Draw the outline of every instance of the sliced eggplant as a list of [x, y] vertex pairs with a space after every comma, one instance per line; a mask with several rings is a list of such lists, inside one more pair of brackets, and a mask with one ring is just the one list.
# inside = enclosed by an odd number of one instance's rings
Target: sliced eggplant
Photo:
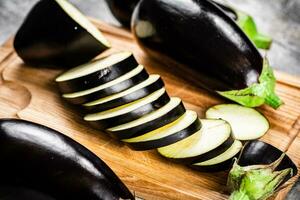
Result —
[[16, 187], [27, 188], [41, 193], [59, 200], [67, 200], [71, 199], [76, 200], [88, 199], [99, 200], [107, 200], [134, 199], [133, 195], [110, 168], [100, 159], [94, 154], [80, 144], [68, 137], [54, 130], [38, 124], [27, 121], [14, 119], [0, 119], [0, 126], [0, 188], [7, 187]]
[[223, 153], [230, 148], [234, 141], [231, 135], [231, 130], [230, 125], [226, 122], [222, 120], [210, 120], [204, 119], [201, 120], [202, 128], [194, 134], [178, 142], [158, 149], [158, 151], [161, 155], [174, 161], [186, 163], [186, 164], [205, 161], [213, 158]]
[[99, 86], [86, 90], [73, 93], [64, 94], [62, 95], [64, 99], [65, 99], [69, 102], [76, 105], [83, 104], [89, 102], [118, 93], [123, 91], [141, 82], [146, 80], [149, 76], [148, 74], [142, 65], [139, 65], [139, 66], [127, 73], [111, 81], [104, 84], [100, 84]]
[[121, 140], [127, 143], [132, 149], [137, 150], [148, 150], [158, 148], [172, 144], [177, 142], [195, 133], [201, 129], [201, 123], [198, 117], [196, 112], [187, 110], [185, 114], [173, 122], [140, 136], [128, 139]]
[[176, 120], [180, 117], [185, 113], [185, 109], [180, 98], [172, 97], [170, 101], [164, 106], [163, 107], [140, 118], [136, 120], [110, 128], [106, 130], [111, 136], [116, 138], [119, 139], [128, 139], [130, 138], [139, 136], [151, 131], [159, 128]]
[[83, 119], [87, 121], [94, 127], [101, 130], [112, 127], [120, 125], [137, 119], [158, 109], [166, 105], [170, 100], [170, 99], [164, 88], [162, 88], [143, 98], [128, 104], [102, 112], [86, 115]]
[[159, 75], [150, 75], [149, 78], [137, 85], [119, 93], [90, 102], [83, 104], [83, 107], [87, 110], [93, 113], [107, 110], [115, 108], [134, 101], [142, 98], [164, 87], [164, 84], [162, 80]]
[[[276, 80], [267, 59], [263, 59], [259, 52], [247, 36], [233, 20], [222, 11], [222, 9], [209, 0], [141, 0], [135, 9], [132, 18], [132, 31], [139, 45], [150, 55], [156, 58], [162, 54], [182, 64], [180, 75], [197, 85], [231, 100], [248, 107], [256, 107], [265, 103], [277, 109], [282, 103], [282, 102], [275, 92]], [[163, 62], [167, 59], [159, 59]]]
[[257, 139], [261, 137], [268, 131], [269, 127], [269, 123], [267, 119], [260, 113], [253, 108], [249, 108], [234, 104], [220, 104], [222, 105], [217, 105], [210, 108], [206, 112], [206, 118], [215, 119], [222, 119], [228, 122], [231, 126], [233, 135], [235, 139], [240, 140], [252, 140]]
[[31, 10], [15, 36], [14, 43], [14, 47], [18, 55], [22, 58], [24, 62], [32, 65], [52, 67], [70, 68], [87, 62], [111, 46], [110, 44], [105, 38], [99, 30], [79, 11], [66, 0], [40, 0]]
[[56, 78], [56, 82], [57, 82], [61, 92], [63, 93], [71, 93], [92, 88], [111, 81], [127, 73], [132, 70], [138, 66], [138, 64], [131, 52], [118, 52], [120, 53], [115, 53], [108, 56], [104, 58], [98, 59], [88, 63], [78, 66], [67, 71]]
[[242, 144], [240, 141], [236, 140], [234, 142], [229, 149], [228, 149], [223, 153], [213, 158], [206, 161], [193, 164], [190, 166], [194, 169], [196, 169], [200, 171], [211, 172], [222, 171], [230, 169], [233, 163], [233, 158], [234, 158], [238, 155], [241, 150], [243, 145]]

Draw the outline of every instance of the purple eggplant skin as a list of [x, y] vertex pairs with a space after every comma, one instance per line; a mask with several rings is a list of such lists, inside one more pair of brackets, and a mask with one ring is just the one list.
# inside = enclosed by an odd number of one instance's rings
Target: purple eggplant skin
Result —
[[[132, 31], [136, 39], [142, 48], [151, 55], [156, 54], [153, 52], [160, 52], [188, 66], [191, 71], [196, 72], [197, 81], [200, 81], [202, 86], [210, 90], [217, 91], [224, 91], [242, 89], [246, 88], [252, 84], [257, 82], [263, 66], [263, 58], [255, 47], [234, 21], [212, 2], [205, 0], [188, 0], [184, 1], [178, 0], [141, 0], [135, 9], [132, 19]], [[195, 75], [191, 78], [195, 79]]]
[[286, 200], [299, 200], [300, 198], [300, 180], [299, 178], [295, 184], [294, 184], [292, 188], [287, 195], [285, 199]]
[[[270, 164], [277, 160], [282, 154], [283, 152], [277, 148], [267, 143], [261, 141], [255, 140], [249, 142], [245, 144], [238, 160], [238, 164], [241, 166], [260, 165], [265, 165]], [[289, 168], [292, 168], [292, 174], [286, 177], [286, 178], [283, 182], [287, 181], [290, 178], [296, 175], [298, 171], [296, 166], [290, 158], [286, 155], [285, 156], [281, 162], [277, 167], [275, 170], [278, 171]]]
[[53, 68], [70, 68], [87, 62], [102, 52], [109, 48], [96, 39], [86, 30], [68, 15], [59, 5], [55, 0], [41, 0], [30, 11], [25, 20], [17, 32], [14, 41], [14, 47], [17, 53], [25, 63], [35, 66], [39, 66]]
[[111, 12], [114, 16], [124, 27], [129, 28], [130, 28], [131, 17], [134, 9], [137, 4], [140, 1], [138, 0], [106, 0]]
[[17, 187], [28, 188], [50, 196], [58, 200], [74, 199], [77, 200], [87, 199], [92, 200], [105, 200], [134, 199], [134, 197], [122, 182], [106, 164], [94, 154], [80, 144], [68, 137], [54, 130], [38, 124], [27, 121], [15, 119], [0, 119], [0, 126], [0, 187]]
[[46, 194], [41, 193], [41, 192], [26, 188], [18, 187], [10, 187], [0, 186], [0, 199], [3, 200], [55, 200], [54, 198]]

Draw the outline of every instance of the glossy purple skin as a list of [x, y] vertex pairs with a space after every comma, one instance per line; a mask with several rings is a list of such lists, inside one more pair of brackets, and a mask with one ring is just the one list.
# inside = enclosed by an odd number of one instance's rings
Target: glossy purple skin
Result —
[[41, 0], [33, 7], [17, 32], [14, 41], [14, 47], [17, 53], [24, 62], [31, 65], [39, 67], [70, 68], [87, 62], [108, 48], [96, 39], [68, 15], [59, 5], [55, 0]]
[[132, 31], [137, 41], [144, 50], [154, 57], [159, 53], [167, 56], [186, 66], [182, 75], [208, 89], [214, 91], [216, 90], [225, 91], [236, 89], [243, 89], [254, 83], [258, 82], [258, 78], [262, 70], [263, 59], [256, 48], [236, 23], [217, 6], [212, 2], [205, 0], [141, 0], [135, 9], [132, 19]]
[[68, 199], [79, 200], [85, 199], [94, 200], [107, 200], [134, 199], [132, 194], [108, 166], [94, 154], [80, 144], [68, 137], [54, 130], [38, 124], [22, 120], [12, 119], [1, 119], [0, 122], [0, 186], [0, 195], [6, 187], [11, 188], [18, 187], [30, 189], [49, 196], [58, 200], [64, 200]]
[[[239, 159], [238, 164], [242, 166], [257, 165], [264, 165], [270, 164], [275, 161], [281, 156], [283, 152], [275, 147], [262, 141], [255, 140], [247, 143], [244, 146]], [[285, 181], [287, 181], [291, 177], [296, 175], [298, 171], [296, 166], [290, 158], [286, 155], [285, 156], [281, 162], [276, 169], [277, 170], [281, 170], [289, 168], [293, 168], [293, 172], [290, 176], [286, 177]]]
[[128, 28], [130, 27], [131, 18], [133, 11], [139, 0], [106, 0], [110, 9], [112, 13], [119, 22], [124, 26]]

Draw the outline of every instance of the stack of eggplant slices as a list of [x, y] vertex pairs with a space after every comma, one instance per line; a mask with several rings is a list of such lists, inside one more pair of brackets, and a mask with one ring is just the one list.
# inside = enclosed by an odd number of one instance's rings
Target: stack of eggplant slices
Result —
[[79, 106], [84, 115], [84, 120], [88, 122], [96, 129], [104, 131], [114, 138], [122, 141], [135, 150], [146, 150], [157, 149], [160, 154], [169, 159], [180, 162], [202, 171], [216, 171], [230, 168], [233, 159], [242, 149], [242, 141], [257, 139], [264, 135], [269, 128], [269, 124], [265, 117], [254, 109], [232, 104], [224, 104], [211, 107], [206, 112], [206, 119], [199, 119], [196, 112], [185, 108], [181, 99], [177, 97], [170, 97], [165, 89], [163, 80], [160, 75], [154, 74], [149, 75], [143, 65], [138, 63], [131, 52], [123, 51], [90, 62], [71, 69], [60, 75], [56, 80], [64, 99], [71, 103]]

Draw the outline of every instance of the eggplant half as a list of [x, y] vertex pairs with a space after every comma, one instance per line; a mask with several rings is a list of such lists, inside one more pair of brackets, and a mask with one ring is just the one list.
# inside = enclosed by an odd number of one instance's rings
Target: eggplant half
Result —
[[90, 123], [94, 128], [102, 130], [112, 127], [116, 126], [133, 121], [162, 107], [166, 105], [170, 100], [170, 98], [166, 92], [164, 87], [143, 98], [128, 104], [123, 105], [112, 109], [97, 113], [89, 114], [84, 117], [84, 120]]
[[90, 102], [82, 105], [85, 109], [94, 113], [103, 111], [115, 108], [123, 105], [137, 100], [143, 98], [156, 91], [164, 87], [164, 84], [162, 80], [159, 75], [150, 75], [149, 78], [139, 84], [136, 85], [124, 91]]
[[267, 58], [263, 59], [259, 52], [247, 36], [231, 18], [222, 11], [220, 7], [208, 0], [141, 0], [135, 9], [132, 20], [132, 31], [138, 43], [150, 55], [156, 57], [158, 53], [165, 55], [186, 66], [181, 68], [185, 78], [209, 90], [217, 93], [224, 97], [248, 107], [256, 107], [265, 103], [276, 109], [283, 103], [275, 93], [275, 85], [276, 81], [272, 69], [269, 65]]
[[104, 58], [98, 59], [94, 61], [83, 64], [69, 70], [57, 77], [56, 80], [60, 90], [63, 94], [66, 93], [71, 93], [93, 88], [100, 85], [100, 84], [104, 84], [109, 82], [129, 72], [138, 66], [138, 64], [131, 52], [118, 52], [120, 53], [115, 53], [108, 56]]
[[134, 199], [132, 194], [108, 166], [94, 154], [84, 147], [70, 138], [54, 130], [38, 124], [22, 120], [12, 119], [1, 119], [0, 122], [0, 184], [0, 197], [11, 188], [25, 188], [52, 197], [57, 200], [76, 199], [80, 200], [85, 199], [104, 200]]
[[158, 148], [172, 144], [177, 142], [188, 137], [201, 129], [201, 123], [198, 117], [196, 112], [187, 110], [185, 114], [173, 122], [162, 127], [149, 132], [145, 134], [140, 136], [122, 140], [124, 142], [128, 144], [132, 149], [137, 150], [149, 150]]
[[183, 115], [186, 111], [182, 103], [181, 99], [180, 99], [176, 97], [172, 97], [170, 101], [164, 106], [159, 109], [133, 121], [123, 124], [107, 129], [105, 130], [113, 137], [119, 139], [128, 139], [130, 138], [139, 136], [156, 129], [166, 125], [176, 120]]
[[251, 140], [258, 139], [264, 135], [268, 131], [269, 127], [269, 123], [267, 119], [260, 113], [254, 109], [245, 107], [235, 104], [220, 104], [222, 105], [217, 105], [209, 108], [206, 112], [206, 118], [213, 119], [222, 119], [226, 121], [230, 124], [234, 138], [238, 140]]
[[183, 163], [188, 164], [205, 161], [213, 158], [223, 153], [230, 148], [234, 141], [234, 140], [231, 136], [231, 130], [230, 125], [226, 122], [222, 120], [210, 120], [204, 119], [201, 120], [202, 128], [190, 136], [182, 140], [170, 145], [164, 147], [158, 148], [159, 154], [174, 161]]
[[235, 140], [233, 144], [223, 153], [211, 159], [201, 162], [195, 163], [191, 165], [191, 168], [201, 171], [207, 172], [211, 172], [222, 171], [227, 170], [231, 168], [233, 163], [233, 159], [238, 156], [243, 146], [241, 142], [237, 140]]
[[87, 62], [110, 47], [110, 44], [101, 33], [85, 16], [66, 0], [40, 0], [31, 10], [16, 34], [14, 41], [14, 47], [17, 53], [24, 62], [36, 66], [40, 66], [66, 68], [70, 68]]
[[232, 191], [231, 195], [229, 199], [234, 200], [241, 199], [262, 200], [266, 200], [271, 196], [289, 179], [297, 174], [297, 168], [290, 158], [282, 152], [282, 151], [271, 145], [260, 141], [251, 141], [244, 146], [238, 160], [235, 161], [232, 168], [229, 173], [227, 182], [228, 188]]
[[98, 99], [102, 98], [121, 92], [134, 86], [146, 80], [149, 76], [148, 74], [142, 65], [140, 65], [135, 68], [127, 73], [111, 81], [104, 84], [100, 84], [99, 86], [89, 89], [77, 92], [64, 94], [62, 96], [64, 99], [73, 104], [78, 105], [94, 101]]
[[139, 0], [106, 0], [111, 12], [118, 21], [124, 26], [128, 28], [130, 27], [131, 18], [133, 11]]

